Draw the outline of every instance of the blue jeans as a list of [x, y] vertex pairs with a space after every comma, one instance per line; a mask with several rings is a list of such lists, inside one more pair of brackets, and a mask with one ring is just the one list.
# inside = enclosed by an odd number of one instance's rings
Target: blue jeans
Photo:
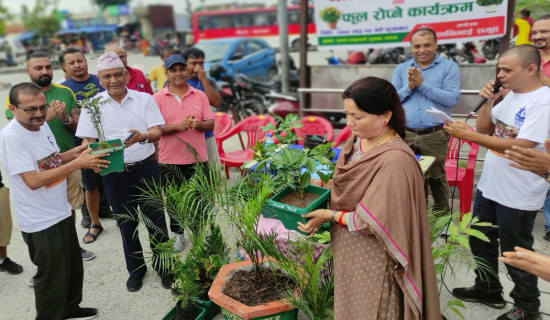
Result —
[[550, 188], [547, 193], [546, 199], [544, 205], [543, 210], [546, 221], [544, 228], [545, 233], [546, 233], [550, 232]]
[[[514, 251], [514, 246], [519, 246], [532, 251], [534, 240], [532, 232], [537, 211], [520, 210], [507, 207], [483, 197], [482, 192], [477, 190], [474, 202], [473, 216], [478, 218], [481, 222], [489, 222], [498, 227], [486, 227], [476, 228], [487, 236], [491, 241], [487, 242], [470, 236], [470, 244], [472, 252], [476, 257], [483, 259], [493, 274], [484, 273], [480, 268], [476, 269], [476, 285], [490, 295], [502, 293], [503, 289], [498, 276], [499, 240], [501, 252]], [[540, 294], [537, 286], [538, 278], [527, 272], [509, 265], [505, 265], [514, 285], [510, 295], [516, 305], [527, 312], [538, 312], [540, 305], [539, 298]]]

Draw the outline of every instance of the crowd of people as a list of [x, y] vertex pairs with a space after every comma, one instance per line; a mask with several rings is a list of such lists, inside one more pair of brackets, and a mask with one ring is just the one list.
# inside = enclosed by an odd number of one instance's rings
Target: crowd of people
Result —
[[[432, 106], [448, 114], [460, 97], [460, 71], [456, 64], [437, 55], [437, 35], [431, 28], [423, 27], [414, 31], [410, 38], [413, 58], [396, 67], [391, 82], [372, 76], [354, 81], [342, 94], [347, 123], [352, 133], [343, 148], [328, 186], [331, 190], [330, 209], [320, 209], [305, 215], [310, 221], [298, 225], [301, 231], [314, 234], [324, 222], [330, 221], [335, 275], [334, 319], [442, 319], [427, 216], [427, 188], [431, 189], [435, 210], [445, 215], [451, 211], [444, 163], [450, 136], [471, 141], [488, 149], [473, 208], [474, 217], [497, 226], [479, 228], [491, 241], [485, 242], [472, 237], [470, 244], [474, 256], [483, 259], [492, 272], [484, 273], [477, 269], [474, 286], [453, 289], [453, 295], [462, 300], [481, 303], [494, 308], [504, 308], [506, 304], [498, 274], [498, 260], [504, 261], [514, 285], [510, 293], [515, 305], [496, 319], [541, 319], [537, 276], [550, 280], [550, 257], [532, 252], [534, 219], [546, 200], [550, 177], [550, 15], [533, 22], [532, 44], [516, 46], [501, 55], [498, 62], [500, 89], [495, 93], [493, 79], [478, 94], [487, 100], [479, 111], [474, 132], [464, 121], [439, 123], [425, 112]], [[162, 53], [163, 67], [148, 78], [139, 70], [128, 67], [126, 51], [119, 47], [109, 47], [97, 61], [98, 75], [89, 74], [86, 57], [79, 50], [69, 49], [62, 54], [62, 66], [67, 76], [61, 85], [54, 83], [51, 60], [38, 51], [29, 56], [26, 70], [31, 80], [12, 87], [8, 96], [6, 116], [14, 118], [0, 133], [0, 160], [8, 176], [20, 230], [37, 270], [31, 282], [34, 287], [37, 319], [90, 319], [98, 314], [97, 309], [80, 307], [82, 297], [83, 261], [93, 258], [94, 254], [80, 247], [74, 227], [75, 211], [86, 206], [89, 217], [80, 223], [89, 229], [82, 241], [85, 245], [99, 240], [103, 228], [100, 221], [102, 196], [106, 198], [110, 208], [106, 214], [115, 216], [120, 230], [128, 276], [126, 287], [131, 293], [140, 290], [147, 269], [140, 240], [136, 237], [138, 197], [146, 180], [161, 184], [174, 178], [187, 179], [208, 161], [219, 162], [212, 131], [215, 125], [211, 108], [219, 105], [221, 100], [214, 83], [203, 71], [204, 53], [196, 48], [178, 54], [168, 51]], [[100, 171], [110, 163], [100, 155], [91, 155], [87, 145], [98, 140], [99, 136], [88, 113], [80, 110], [77, 102], [91, 95], [102, 100], [102, 126], [106, 140], [120, 139], [124, 140], [124, 171], [101, 176]], [[174, 248], [181, 251], [183, 244], [183, 230], [174, 220], [167, 223], [162, 209], [142, 205], [141, 211], [152, 222], [146, 229], [155, 243], [168, 241], [168, 224], [175, 238]], [[11, 223], [7, 193], [0, 176], [0, 223], [0, 270], [16, 274], [23, 269], [7, 257]], [[431, 156], [436, 159], [426, 173], [422, 172], [414, 154]], [[163, 288], [171, 288], [172, 276], [157, 268]], [[157, 93], [151, 91], [150, 80], [157, 81]]]

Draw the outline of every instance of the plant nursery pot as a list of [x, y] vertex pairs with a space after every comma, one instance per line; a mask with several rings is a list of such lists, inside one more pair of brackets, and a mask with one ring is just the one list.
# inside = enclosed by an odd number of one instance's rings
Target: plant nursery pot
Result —
[[[197, 317], [196, 316], [195, 320], [204, 320], [206, 315], [206, 311], [203, 307], [199, 306], [195, 307], [199, 310]], [[165, 320], [171, 320], [175, 319], [176, 313], [176, 306], [169, 311], [169, 313], [162, 319]]]
[[286, 229], [299, 231], [298, 228], [297, 222], [307, 223], [307, 219], [302, 217], [301, 216], [317, 209], [328, 207], [327, 206], [330, 195], [330, 190], [328, 189], [312, 185], [310, 185], [304, 190], [306, 191], [320, 195], [317, 199], [304, 208], [301, 208], [289, 205], [279, 202], [279, 200], [288, 194], [295, 192], [290, 187], [286, 187], [269, 200], [268, 201], [268, 207], [265, 211], [271, 211], [271, 217], [281, 221]]
[[327, 26], [328, 28], [333, 30], [336, 29], [337, 25], [337, 22], [327, 22]]
[[193, 300], [201, 307], [205, 310], [205, 315], [204, 319], [206, 320], [210, 320], [214, 318], [220, 311], [220, 307], [213, 302], [213, 301], [209, 299], [205, 300], [196, 298], [198, 299], [191, 299]]
[[304, 140], [304, 147], [311, 149], [312, 149], [319, 145], [326, 144], [327, 142], [324, 137], [316, 135], [307, 134]]
[[104, 149], [99, 149], [99, 142], [89, 144], [88, 148], [95, 149], [89, 153], [94, 154], [109, 153], [109, 155], [103, 158], [101, 158], [110, 161], [108, 167], [101, 170], [100, 175], [106, 175], [113, 172], [124, 172], [124, 150], [125, 146], [121, 139], [117, 139], [113, 140], [105, 141], [111, 145], [111, 147]]
[[235, 271], [245, 268], [252, 268], [252, 261], [246, 259], [245, 261], [237, 262], [224, 265], [218, 273], [208, 293], [211, 300], [222, 308], [222, 314], [225, 319], [242, 319], [246, 320], [253, 319], [262, 319], [266, 320], [270, 319], [291, 320], [297, 320], [298, 309], [294, 309], [283, 301], [275, 301], [252, 307], [246, 305], [226, 295], [222, 292], [227, 282], [232, 276]]

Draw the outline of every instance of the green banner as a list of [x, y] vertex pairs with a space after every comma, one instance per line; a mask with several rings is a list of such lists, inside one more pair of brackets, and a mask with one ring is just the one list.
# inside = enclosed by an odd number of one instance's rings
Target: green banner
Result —
[[400, 42], [407, 36], [408, 32], [402, 32], [400, 33], [386, 33], [382, 34], [360, 35], [340, 36], [318, 37], [318, 46], [343, 45], [368, 44]]

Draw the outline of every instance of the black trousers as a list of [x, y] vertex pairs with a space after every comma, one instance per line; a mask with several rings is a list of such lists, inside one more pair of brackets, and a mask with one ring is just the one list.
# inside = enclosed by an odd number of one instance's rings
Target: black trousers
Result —
[[73, 220], [71, 216], [42, 231], [31, 233], [22, 232], [23, 238], [28, 247], [31, 261], [37, 266], [37, 272], [34, 278], [34, 284], [35, 302], [37, 314], [36, 319], [41, 320], [51, 320], [64, 319], [69, 315], [77, 312], [82, 299], [83, 277], [83, 264], [80, 247]]
[[[164, 242], [168, 241], [168, 233], [164, 213], [161, 209], [148, 205], [139, 200], [141, 189], [145, 188], [146, 182], [150, 183], [154, 182], [158, 185], [160, 181], [160, 177], [158, 165], [156, 161], [144, 167], [130, 172], [125, 172], [111, 173], [103, 177], [105, 192], [108, 200], [114, 213], [117, 217], [119, 223], [127, 269], [131, 277], [141, 277], [146, 273], [147, 269], [141, 244], [139, 240], [137, 229], [138, 225], [137, 215], [138, 207], [144, 215], [153, 224], [146, 226], [150, 238], [154, 238], [155, 242]], [[153, 259], [156, 254], [153, 244], [149, 243], [152, 251]], [[122, 215], [130, 216], [130, 219], [127, 218]], [[156, 270], [160, 274], [161, 270]]]
[[[496, 294], [501, 293], [503, 289], [498, 276], [499, 240], [501, 252], [513, 251], [516, 245], [532, 251], [534, 240], [532, 232], [537, 211], [529, 211], [510, 208], [483, 197], [482, 192], [478, 190], [474, 201], [473, 216], [478, 217], [481, 222], [489, 222], [498, 227], [486, 227], [478, 228], [490, 239], [489, 243], [474, 237], [470, 237], [470, 245], [474, 255], [483, 259], [494, 273], [494, 275], [485, 274], [476, 268], [476, 284], [482, 288], [489, 294]], [[511, 278], [514, 283], [514, 287], [510, 293], [511, 297], [516, 305], [528, 312], [538, 312], [540, 305], [539, 298], [540, 294], [537, 285], [538, 278], [527, 272], [509, 265], [505, 265]]]
[[[174, 181], [180, 184], [189, 179], [194, 175], [196, 170], [197, 166], [201, 166], [204, 171], [208, 176], [208, 162], [198, 162], [193, 164], [160, 164], [161, 181], [164, 187], [167, 181]], [[184, 233], [184, 229], [176, 220], [169, 216], [170, 226], [170, 230], [175, 233], [181, 235]]]

